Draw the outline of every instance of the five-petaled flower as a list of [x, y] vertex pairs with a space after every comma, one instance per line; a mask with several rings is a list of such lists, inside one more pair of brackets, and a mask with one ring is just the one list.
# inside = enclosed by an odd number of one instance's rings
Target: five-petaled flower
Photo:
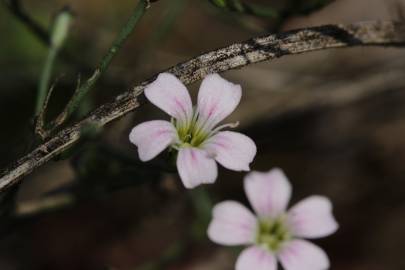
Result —
[[324, 237], [333, 233], [338, 229], [338, 225], [333, 216], [331, 202], [323, 196], [311, 196], [299, 202], [288, 211], [286, 210], [291, 194], [291, 186], [287, 178], [280, 169], [274, 169], [266, 173], [258, 172], [251, 172], [245, 177], [244, 186], [246, 194], [257, 216], [241, 204], [234, 201], [227, 201], [217, 204], [213, 210], [213, 218], [208, 229], [208, 236], [214, 242], [224, 245], [249, 245], [239, 256], [236, 263], [236, 270], [276, 270], [278, 259], [285, 270], [324, 270], [329, 268], [329, 260], [325, 252], [317, 246], [301, 238], [311, 239]]
[[229, 131], [219, 131], [225, 127], [233, 127], [232, 123], [216, 127], [216, 125], [230, 114], [240, 102], [242, 90], [240, 86], [227, 81], [216, 74], [207, 75], [199, 89], [197, 105], [194, 109], [187, 89], [180, 80], [170, 73], [161, 73], [155, 81], [146, 87], [144, 92], [148, 100], [171, 116], [173, 121], [155, 120], [142, 123], [133, 128], [129, 137], [131, 142], [137, 146], [140, 159], [145, 162], [154, 158], [165, 149], [169, 147], [178, 151], [176, 164], [181, 179], [186, 188], [193, 188], [203, 183], [214, 183], [217, 177], [217, 166], [216, 161], [226, 168], [235, 171], [247, 171], [256, 154], [256, 145], [250, 138], [240, 133]]

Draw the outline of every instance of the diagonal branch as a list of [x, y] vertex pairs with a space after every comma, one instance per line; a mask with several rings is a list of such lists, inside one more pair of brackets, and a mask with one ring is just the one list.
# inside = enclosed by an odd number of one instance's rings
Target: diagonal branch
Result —
[[[186, 85], [198, 81], [210, 73], [222, 72], [243, 67], [247, 65], [277, 58], [282, 56], [327, 49], [360, 46], [390, 46], [405, 47], [405, 23], [387, 22], [364, 22], [348, 25], [329, 25], [298, 30], [255, 38], [223, 48], [206, 53], [166, 70], [180, 78]], [[136, 98], [142, 92], [145, 86], [151, 82], [156, 77], [152, 77], [123, 94], [119, 96], [112, 102], [101, 106], [83, 120], [76, 124], [63, 130], [25, 156], [13, 163], [0, 173], [0, 192], [4, 192], [14, 185], [20, 182], [21, 178], [27, 175], [77, 142], [81, 135], [81, 130], [88, 125], [102, 126], [138, 108], [145, 100]]]

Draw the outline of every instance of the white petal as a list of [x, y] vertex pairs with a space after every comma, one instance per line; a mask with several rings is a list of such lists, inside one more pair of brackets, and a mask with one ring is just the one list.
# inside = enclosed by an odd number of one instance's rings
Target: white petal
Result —
[[223, 131], [225, 132], [220, 132], [215, 135], [207, 140], [203, 147], [211, 154], [212, 154], [219, 163], [226, 168], [231, 170], [240, 171], [250, 171], [249, 165], [253, 160], [255, 156], [257, 151], [255, 143], [250, 138], [243, 134], [235, 132], [227, 131]]
[[330, 265], [329, 260], [326, 254], [322, 249], [306, 240], [293, 240], [285, 244], [285, 246], [279, 251], [278, 256], [284, 269], [287, 270], [324, 270], [328, 269]]
[[276, 258], [273, 254], [266, 250], [260, 247], [252, 246], [253, 247], [246, 248], [239, 256], [237, 260], [235, 270], [277, 270], [277, 262]]
[[269, 217], [274, 218], [285, 212], [287, 206], [291, 196], [291, 185], [282, 170], [276, 168], [266, 173], [260, 172], [251, 172], [245, 177], [244, 186], [246, 194], [253, 208], [260, 217]]
[[177, 168], [181, 179], [186, 188], [193, 188], [201, 184], [205, 184], [214, 183], [217, 177], [217, 165], [214, 159], [209, 157], [206, 151], [196, 148], [190, 147], [180, 148], [177, 159]]
[[225, 201], [218, 204], [214, 207], [212, 212], [213, 218], [208, 228], [208, 236], [210, 240], [216, 243], [224, 245], [240, 245], [253, 243], [256, 236], [257, 226], [257, 221], [255, 216], [246, 207], [239, 203], [234, 201]]
[[295, 236], [307, 238], [318, 238], [327, 236], [333, 233], [338, 229], [338, 225], [332, 213], [332, 204], [328, 198], [321, 196], [311, 196], [299, 202], [288, 211], [288, 215], [287, 222], [291, 232]]
[[129, 140], [138, 147], [138, 151], [139, 157], [142, 161], [147, 161], [152, 159], [156, 156], [171, 144], [178, 140], [177, 133], [176, 129], [170, 122], [161, 120], [155, 120], [151, 121], [145, 122], [134, 127], [130, 133]]
[[193, 114], [191, 98], [187, 89], [181, 81], [173, 75], [169, 73], [161, 73], [154, 82], [150, 84], [145, 88], [144, 92], [148, 100], [155, 105], [173, 117], [180, 121], [184, 123], [192, 118], [192, 114]]
[[217, 74], [212, 74], [205, 77], [200, 87], [198, 95], [198, 101], [199, 123], [204, 125], [206, 129], [211, 129], [231, 113], [240, 102], [242, 91], [241, 86], [232, 83], [222, 78]]

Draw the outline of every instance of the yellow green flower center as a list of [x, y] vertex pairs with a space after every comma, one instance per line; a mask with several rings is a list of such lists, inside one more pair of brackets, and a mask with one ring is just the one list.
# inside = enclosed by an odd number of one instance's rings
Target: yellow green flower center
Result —
[[277, 251], [282, 245], [284, 243], [291, 238], [291, 236], [283, 221], [283, 218], [276, 219], [263, 219], [259, 221], [257, 234], [256, 239], [256, 243], [261, 246], [262, 246], [271, 251]]
[[173, 119], [172, 121], [177, 130], [178, 136], [180, 141], [180, 145], [178, 146], [187, 146], [198, 147], [208, 138], [210, 134], [201, 127], [198, 123], [194, 117], [193, 120], [189, 122], [191, 123], [185, 124], [180, 124], [175, 120]]

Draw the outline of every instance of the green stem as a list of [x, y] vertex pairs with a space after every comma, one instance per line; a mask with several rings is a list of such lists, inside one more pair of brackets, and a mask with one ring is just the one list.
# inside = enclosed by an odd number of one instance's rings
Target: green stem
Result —
[[74, 112], [77, 108], [83, 98], [93, 87], [100, 77], [107, 69], [114, 58], [132, 32], [135, 27], [145, 13], [145, 12], [148, 7], [149, 1], [145, 0], [140, 0], [134, 11], [131, 16], [114, 41], [112, 45], [105, 56], [103, 57], [98, 66], [90, 78], [88, 78], [84, 84], [79, 87], [74, 95], [68, 104], [66, 108], [65, 113], [61, 120], [63, 120], [62, 122]]
[[58, 49], [54, 47], [51, 46], [48, 51], [48, 52], [44, 66], [42, 72], [39, 84], [36, 104], [35, 111], [36, 116], [38, 116], [42, 109], [48, 92], [50, 79], [51, 77], [52, 69], [57, 55]]

